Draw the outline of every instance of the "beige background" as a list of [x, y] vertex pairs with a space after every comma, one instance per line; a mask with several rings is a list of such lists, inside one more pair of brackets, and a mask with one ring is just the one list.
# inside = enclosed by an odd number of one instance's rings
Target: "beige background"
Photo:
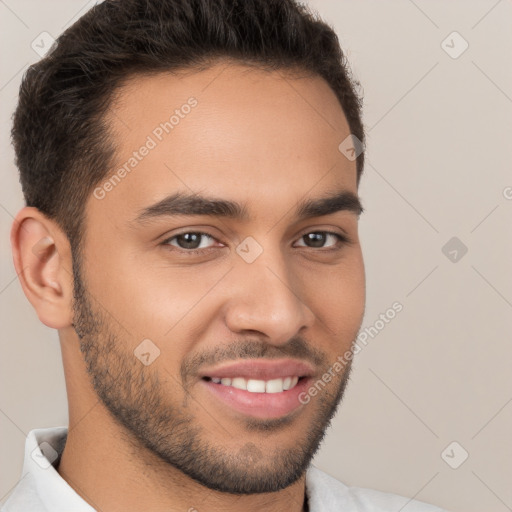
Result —
[[[365, 124], [368, 130], [368, 161], [360, 192], [366, 210], [361, 219], [361, 233], [367, 273], [367, 309], [363, 327], [371, 327], [396, 300], [404, 309], [373, 337], [357, 357], [347, 396], [315, 462], [319, 467], [349, 484], [394, 492], [436, 504], [454, 512], [503, 512], [512, 510], [512, 381], [511, 377], [512, 285], [512, 198], [511, 151], [512, 132], [511, 1], [311, 0], [311, 4], [335, 28], [365, 93]], [[0, 202], [1, 393], [0, 398], [1, 453], [0, 494], [2, 502], [20, 477], [25, 436], [32, 428], [67, 424], [67, 406], [57, 333], [43, 326], [23, 295], [12, 264], [8, 235], [13, 216], [23, 203], [9, 140], [10, 119], [25, 66], [39, 59], [30, 44], [43, 30], [56, 36], [94, 3], [81, 0], [52, 1], [4, 0], [0, 4], [2, 67], [0, 80], [2, 172]], [[470, 457], [455, 470], [440, 455], [453, 440], [460, 444], [444, 458], [455, 466], [465, 449]], [[456, 30], [470, 46], [459, 58], [450, 57], [462, 48], [463, 40], [451, 33]], [[452, 237], [457, 237], [456, 246], [441, 250]], [[469, 251], [461, 258], [461, 242]]]

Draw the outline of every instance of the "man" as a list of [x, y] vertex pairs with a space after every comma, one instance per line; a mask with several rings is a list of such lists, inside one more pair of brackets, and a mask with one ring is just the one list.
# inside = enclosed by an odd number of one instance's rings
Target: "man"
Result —
[[257, 511], [435, 511], [441, 509], [394, 495], [345, 486], [310, 465], [344, 392], [351, 368], [350, 351], [362, 322], [365, 300], [364, 266], [358, 235], [358, 218], [363, 209], [357, 194], [363, 167], [364, 134], [360, 116], [360, 102], [333, 30], [291, 0], [110, 0], [94, 7], [60, 37], [50, 54], [28, 70], [22, 84], [12, 131], [26, 205], [17, 215], [11, 232], [14, 260], [24, 292], [44, 324], [59, 331], [69, 404], [69, 428], [35, 429], [28, 435], [23, 476], [2, 511]]

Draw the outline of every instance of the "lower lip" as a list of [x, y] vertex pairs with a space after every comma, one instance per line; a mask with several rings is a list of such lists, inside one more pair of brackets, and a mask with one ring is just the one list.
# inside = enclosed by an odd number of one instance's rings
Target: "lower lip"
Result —
[[290, 414], [303, 405], [299, 400], [299, 395], [307, 389], [309, 378], [301, 378], [295, 387], [289, 390], [277, 393], [255, 393], [203, 380], [201, 382], [211, 394], [234, 410], [248, 416], [261, 419], [276, 419]]

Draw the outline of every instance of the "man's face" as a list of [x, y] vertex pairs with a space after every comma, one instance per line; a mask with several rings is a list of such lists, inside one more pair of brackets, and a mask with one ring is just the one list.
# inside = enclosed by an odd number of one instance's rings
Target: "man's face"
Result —
[[[121, 89], [107, 117], [116, 147], [116, 165], [109, 185], [102, 181], [86, 204], [86, 231], [80, 269], [76, 271], [75, 325], [94, 388], [123, 431], [160, 458], [210, 488], [233, 493], [272, 492], [296, 482], [307, 467], [342, 396], [350, 365], [330, 374], [332, 379], [306, 404], [300, 399], [353, 343], [361, 324], [365, 298], [364, 267], [358, 237], [358, 213], [345, 202], [333, 201], [316, 209], [298, 207], [343, 193], [357, 195], [356, 165], [337, 150], [350, 131], [334, 93], [321, 78], [298, 79], [235, 65], [219, 64], [207, 70], [177, 77], [169, 74], [135, 78]], [[213, 211], [198, 198], [240, 204], [240, 212], [217, 204]], [[196, 201], [175, 202], [178, 197], [193, 195]], [[163, 200], [174, 195], [174, 202]]]

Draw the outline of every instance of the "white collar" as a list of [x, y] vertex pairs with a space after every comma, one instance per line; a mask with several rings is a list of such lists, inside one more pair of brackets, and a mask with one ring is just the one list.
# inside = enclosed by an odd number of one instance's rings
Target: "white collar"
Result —
[[[33, 512], [96, 512], [60, 475], [55, 468], [59, 461], [67, 439], [68, 427], [62, 426], [30, 430], [26, 440], [25, 455], [22, 476], [18, 484], [0, 512], [5, 512], [23, 510]], [[380, 512], [404, 508], [406, 505], [411, 512], [444, 512], [442, 509], [399, 496], [368, 489], [349, 487], [313, 466], [310, 466], [306, 473], [306, 491], [308, 498], [309, 512], [332, 512], [342, 510], [349, 512]]]

